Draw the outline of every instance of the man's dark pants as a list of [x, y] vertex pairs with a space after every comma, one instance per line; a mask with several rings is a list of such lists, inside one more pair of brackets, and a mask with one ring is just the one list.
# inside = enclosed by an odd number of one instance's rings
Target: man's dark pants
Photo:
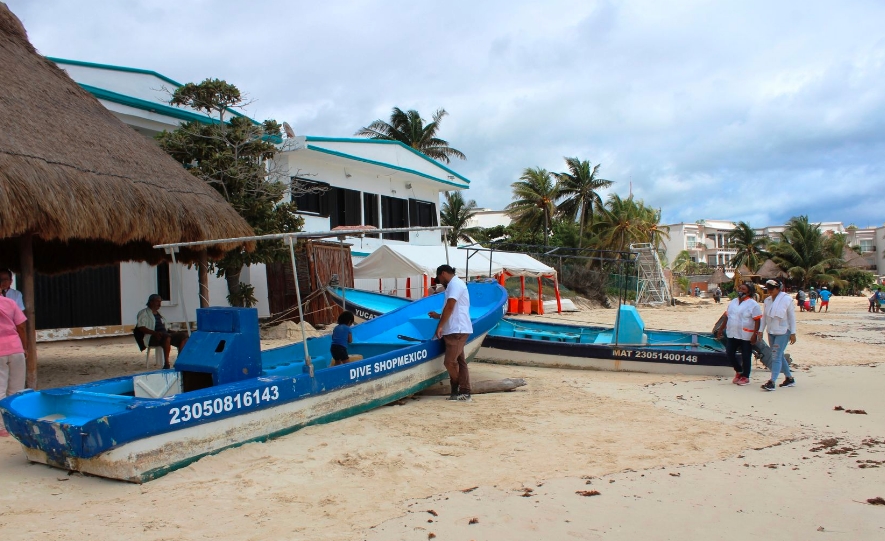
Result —
[[442, 336], [445, 346], [445, 350], [444, 365], [448, 372], [450, 377], [450, 381], [453, 391], [457, 384], [460, 394], [470, 394], [470, 384], [468, 367], [466, 361], [464, 350], [469, 334], [465, 333], [455, 333]]
[[[752, 365], [752, 345], [750, 341], [728, 337], [726, 347], [726, 353], [729, 360], [733, 365], [735, 372], [741, 373], [743, 377], [749, 378]], [[742, 362], [738, 362], [736, 353], [740, 348], [741, 354]]]

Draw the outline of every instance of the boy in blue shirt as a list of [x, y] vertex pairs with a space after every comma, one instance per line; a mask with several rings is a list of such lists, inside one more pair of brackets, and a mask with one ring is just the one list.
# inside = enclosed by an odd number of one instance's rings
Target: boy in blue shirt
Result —
[[350, 327], [354, 324], [355, 320], [353, 313], [344, 310], [339, 316], [337, 321], [338, 325], [333, 329], [332, 336], [331, 354], [333, 359], [332, 366], [349, 362], [351, 360], [348, 354], [347, 347], [353, 340]]
[[[825, 285], [821, 290], [819, 294], [821, 301], [819, 311], [823, 311], [828, 312], [828, 305], [832, 294]], [[823, 309], [826, 307], [826, 310]]]

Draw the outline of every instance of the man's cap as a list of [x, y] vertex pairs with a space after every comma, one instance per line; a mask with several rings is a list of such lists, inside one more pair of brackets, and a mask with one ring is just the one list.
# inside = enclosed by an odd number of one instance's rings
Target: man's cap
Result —
[[810, 286], [810, 289], [813, 290], [815, 289], [814, 286]]
[[454, 275], [455, 273], [455, 269], [449, 265], [445, 264], [438, 266], [436, 273], [437, 279], [442, 272], [446, 272]]
[[776, 280], [770, 279], [765, 282], [765, 287], [768, 288], [773, 288], [780, 289], [780, 285]]
[[824, 290], [827, 290], [827, 286], [824, 286], [820, 289]]
[[148, 299], [146, 305], [150, 305], [151, 302], [155, 300], [161, 300], [162, 302], [162, 297], [158, 294], [151, 294]]

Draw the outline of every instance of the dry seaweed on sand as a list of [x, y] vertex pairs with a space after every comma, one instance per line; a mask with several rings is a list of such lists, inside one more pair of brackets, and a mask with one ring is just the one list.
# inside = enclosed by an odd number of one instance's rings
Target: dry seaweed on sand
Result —
[[591, 490], [589, 491], [576, 491], [576, 494], [586, 497], [595, 496], [597, 496], [601, 494], [599, 491], [595, 490]]

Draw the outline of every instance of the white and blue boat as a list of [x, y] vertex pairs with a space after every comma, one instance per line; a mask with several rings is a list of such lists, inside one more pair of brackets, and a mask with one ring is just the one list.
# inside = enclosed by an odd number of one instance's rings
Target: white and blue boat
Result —
[[[257, 311], [243, 308], [208, 308], [198, 310], [197, 327], [172, 369], [54, 389], [24, 392], [2, 400], [0, 408], [8, 431], [21, 443], [29, 460], [69, 470], [140, 483], [227, 448], [277, 437], [315, 423], [324, 423], [351, 416], [413, 394], [447, 377], [443, 362], [443, 343], [432, 339], [438, 322], [427, 316], [428, 311], [442, 311], [442, 294], [407, 304], [352, 329], [353, 341], [348, 352], [363, 355], [363, 360], [330, 368], [330, 336], [260, 352]], [[502, 319], [507, 293], [495, 283], [469, 284], [474, 330], [464, 352], [472, 360], [488, 332]]]
[[[621, 305], [615, 327], [589, 326], [532, 321], [526, 319], [504, 318], [485, 338], [475, 359], [486, 362], [530, 366], [604, 370], [725, 376], [733, 376], [733, 369], [725, 354], [725, 347], [710, 333], [646, 329], [641, 317], [634, 306]], [[365, 291], [329, 287], [330, 297], [341, 306], [341, 299], [346, 298], [350, 310], [358, 310], [368, 318], [381, 316], [393, 303], [408, 304], [411, 300]]]

